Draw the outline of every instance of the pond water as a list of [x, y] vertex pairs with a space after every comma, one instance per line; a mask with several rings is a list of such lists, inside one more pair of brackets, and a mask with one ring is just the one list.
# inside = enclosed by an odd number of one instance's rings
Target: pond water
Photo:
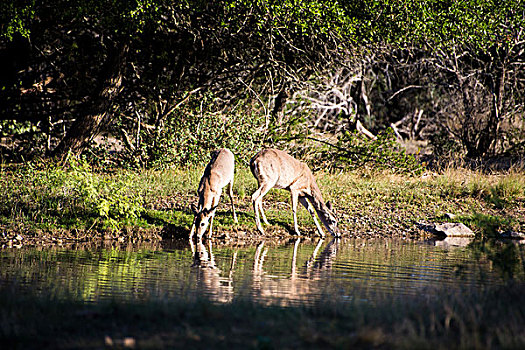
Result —
[[203, 298], [222, 303], [245, 299], [267, 304], [286, 305], [314, 303], [328, 299], [373, 301], [377, 297], [399, 298], [408, 295], [436, 295], [437, 291], [468, 288], [480, 288], [503, 284], [510, 279], [524, 280], [524, 247], [515, 243], [479, 243], [462, 240], [420, 242], [385, 239], [351, 239], [315, 240], [293, 239], [284, 244], [260, 243], [240, 247], [221, 245], [207, 240], [198, 244], [185, 241], [165, 242], [149, 246], [92, 248], [78, 247], [74, 249], [42, 248], [11, 249], [0, 251], [0, 284], [13, 286], [21, 291], [50, 294], [59, 298], [67, 297], [87, 302], [107, 300], [158, 300], [171, 299], [192, 300]]

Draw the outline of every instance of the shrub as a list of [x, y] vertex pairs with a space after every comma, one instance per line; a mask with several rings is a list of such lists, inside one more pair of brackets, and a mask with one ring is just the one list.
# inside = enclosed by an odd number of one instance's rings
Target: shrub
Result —
[[414, 156], [407, 154], [405, 150], [399, 145], [392, 129], [388, 128], [385, 132], [380, 133], [375, 140], [371, 140], [367, 139], [357, 132], [344, 132], [338, 139], [337, 145], [329, 148], [321, 158], [327, 161], [328, 168], [347, 170], [356, 169], [365, 167], [380, 171], [387, 170], [397, 173], [412, 174], [416, 175], [422, 173], [424, 169]]
[[17, 170], [16, 180], [7, 181], [2, 184], [3, 190], [0, 199], [2, 206], [2, 215], [13, 221], [26, 221], [43, 225], [52, 225], [67, 226], [71, 223], [82, 221], [89, 225], [96, 221], [101, 222], [103, 226], [111, 228], [118, 228], [119, 219], [138, 219], [143, 212], [143, 197], [133, 189], [133, 180], [129, 175], [113, 176], [94, 173], [86, 162], [72, 160], [64, 167], [53, 164], [44, 164], [40, 169], [29, 163]]

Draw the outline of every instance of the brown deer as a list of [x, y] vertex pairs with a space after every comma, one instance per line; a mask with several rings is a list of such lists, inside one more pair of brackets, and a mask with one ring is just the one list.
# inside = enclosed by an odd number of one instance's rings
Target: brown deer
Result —
[[222, 193], [222, 189], [227, 185], [229, 185], [228, 193], [231, 201], [233, 216], [236, 223], [238, 222], [235, 210], [232, 190], [234, 178], [234, 156], [232, 152], [225, 148], [213, 151], [211, 159], [207, 166], [201, 179], [198, 189], [198, 193], [199, 199], [197, 208], [192, 207], [195, 215], [190, 234], [190, 240], [196, 231], [200, 240], [209, 226], [209, 232], [208, 237], [212, 237], [212, 228], [214, 215]]
[[275, 149], [264, 149], [256, 154], [250, 161], [250, 168], [253, 174], [258, 181], [259, 187], [252, 195], [252, 200], [255, 213], [256, 224], [259, 231], [264, 235], [259, 216], [261, 216], [265, 224], [269, 224], [263, 210], [262, 203], [263, 196], [272, 188], [285, 189], [291, 192], [291, 200], [295, 234], [300, 235], [297, 222], [297, 203], [299, 202], [310, 212], [321, 238], [325, 235], [315, 215], [316, 212], [321, 221], [331, 234], [337, 237], [341, 235], [337, 225], [337, 220], [332, 211], [330, 203], [325, 204], [324, 200], [312, 173], [308, 166], [304, 163], [299, 161], [283, 151]]

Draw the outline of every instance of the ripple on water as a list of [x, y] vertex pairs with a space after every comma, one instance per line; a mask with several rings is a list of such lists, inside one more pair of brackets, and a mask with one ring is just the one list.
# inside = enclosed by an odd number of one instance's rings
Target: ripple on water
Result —
[[[448, 246], [393, 240], [342, 239], [344, 240], [297, 241], [282, 245], [263, 243], [249, 247], [215, 246], [210, 241], [199, 244], [178, 244], [176, 248], [148, 250], [139, 248], [135, 249], [60, 250], [55, 248], [46, 250], [26, 249], [1, 251], [0, 284], [14, 285], [21, 290], [51, 293], [58, 297], [71, 297], [88, 302], [113, 299], [132, 300], [207, 298], [217, 302], [229, 302], [239, 299], [246, 299], [268, 304], [287, 305], [301, 303], [314, 303], [335, 298], [342, 301], [369, 300], [378, 296], [399, 297], [424, 293], [431, 295], [436, 290], [504, 284], [504, 274], [495, 267], [490, 254], [470, 246]], [[511, 267], [515, 273], [514, 278], [523, 279], [523, 263]], [[516, 246], [520, 250], [525, 248]]]

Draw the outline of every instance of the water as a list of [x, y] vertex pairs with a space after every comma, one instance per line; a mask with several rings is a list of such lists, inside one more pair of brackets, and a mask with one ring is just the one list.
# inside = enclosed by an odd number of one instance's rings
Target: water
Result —
[[242, 299], [277, 305], [310, 304], [329, 299], [372, 301], [378, 297], [401, 298], [407, 295], [436, 295], [437, 291], [503, 285], [510, 279], [524, 280], [524, 247], [518, 244], [462, 242], [411, 242], [387, 239], [296, 240], [280, 245], [264, 242], [244, 247], [218, 245], [208, 241], [191, 245], [187, 242], [164, 242], [151, 246], [60, 249], [13, 249], [0, 251], [0, 284], [14, 286], [22, 292], [45, 293], [61, 298], [67, 297], [87, 302], [107, 300], [158, 300], [173, 299], [192, 300], [204, 298], [221, 303]]

